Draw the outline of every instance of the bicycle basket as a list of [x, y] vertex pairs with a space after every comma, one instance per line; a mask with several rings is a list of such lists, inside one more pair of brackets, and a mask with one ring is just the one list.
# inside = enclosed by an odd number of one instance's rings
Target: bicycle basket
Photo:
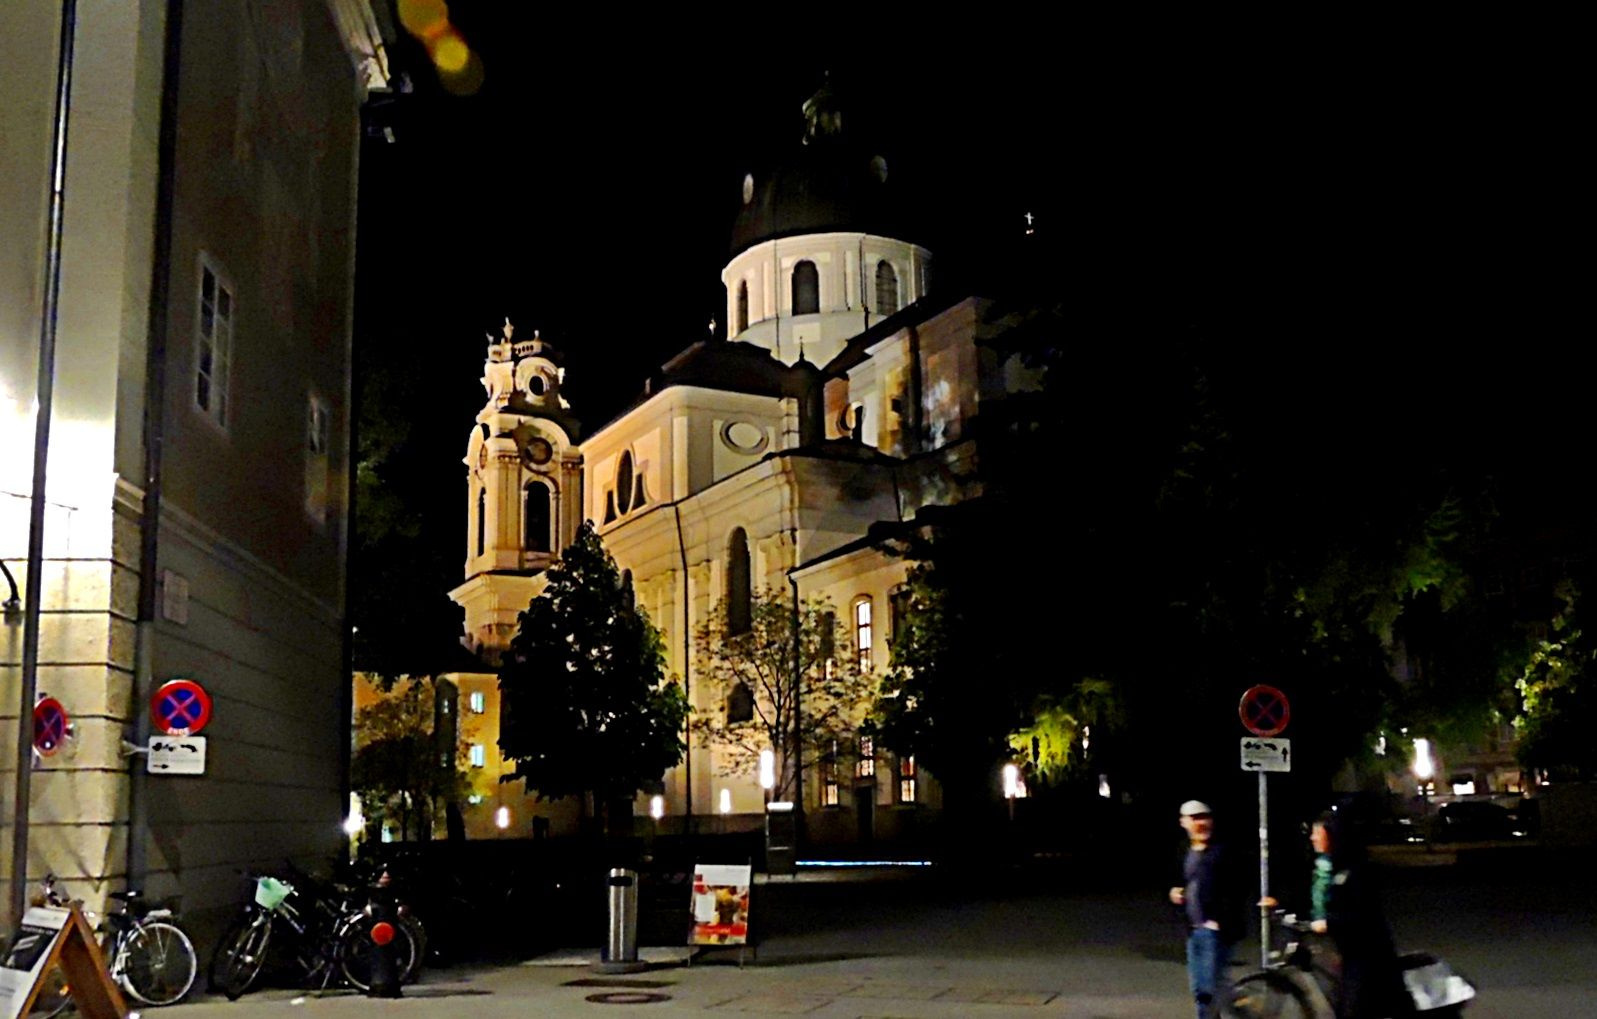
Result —
[[255, 902], [263, 908], [269, 910], [276, 909], [294, 890], [292, 885], [268, 876], [264, 876], [257, 879], [254, 897]]

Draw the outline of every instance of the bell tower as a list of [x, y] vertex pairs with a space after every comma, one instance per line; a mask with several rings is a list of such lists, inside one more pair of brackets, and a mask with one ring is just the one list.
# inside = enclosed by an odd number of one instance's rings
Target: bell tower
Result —
[[450, 592], [450, 598], [465, 609], [464, 645], [489, 662], [496, 662], [514, 635], [519, 615], [543, 587], [543, 574], [574, 537], [582, 514], [579, 427], [560, 391], [565, 376], [559, 352], [535, 332], [530, 340], [514, 340], [514, 325], [506, 318], [501, 337], [489, 336], [482, 382], [487, 397], [469, 434], [464, 462], [467, 470], [467, 540], [463, 583]]

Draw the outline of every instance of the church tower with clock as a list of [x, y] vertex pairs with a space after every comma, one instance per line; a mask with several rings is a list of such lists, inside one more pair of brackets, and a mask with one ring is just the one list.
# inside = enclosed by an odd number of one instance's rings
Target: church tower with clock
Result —
[[564, 374], [559, 352], [535, 333], [531, 339], [515, 340], [513, 326], [507, 319], [500, 338], [489, 336], [482, 384], [487, 396], [469, 435], [464, 462], [468, 472], [467, 539], [463, 583], [450, 592], [450, 598], [465, 609], [465, 644], [487, 662], [496, 662], [516, 631], [519, 614], [543, 588], [542, 574], [573, 539], [582, 517], [582, 462], [579, 427], [560, 391]]

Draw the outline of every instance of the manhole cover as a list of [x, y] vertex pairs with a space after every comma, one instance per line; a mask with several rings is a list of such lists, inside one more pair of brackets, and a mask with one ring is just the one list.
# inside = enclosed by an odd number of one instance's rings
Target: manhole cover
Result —
[[586, 996], [585, 1000], [592, 1003], [625, 1005], [626, 1004], [641, 1004], [667, 1001], [671, 999], [670, 995], [652, 992], [632, 991], [614, 991], [598, 993]]

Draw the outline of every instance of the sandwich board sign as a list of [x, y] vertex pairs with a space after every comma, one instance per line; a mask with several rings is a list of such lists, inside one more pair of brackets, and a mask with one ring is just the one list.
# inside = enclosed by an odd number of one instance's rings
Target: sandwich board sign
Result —
[[0, 966], [0, 1019], [15, 1019], [28, 1013], [46, 986], [51, 971], [58, 968], [63, 972], [71, 998], [81, 1015], [91, 1019], [126, 1019], [128, 1010], [123, 997], [107, 971], [103, 955], [78, 905], [70, 908], [29, 907], [13, 935]]
[[742, 952], [749, 943], [748, 932], [750, 892], [752, 881], [752, 865], [716, 865], [699, 863], [694, 869], [691, 904], [692, 922], [689, 938], [689, 946], [726, 946], [739, 948], [741, 964]]

